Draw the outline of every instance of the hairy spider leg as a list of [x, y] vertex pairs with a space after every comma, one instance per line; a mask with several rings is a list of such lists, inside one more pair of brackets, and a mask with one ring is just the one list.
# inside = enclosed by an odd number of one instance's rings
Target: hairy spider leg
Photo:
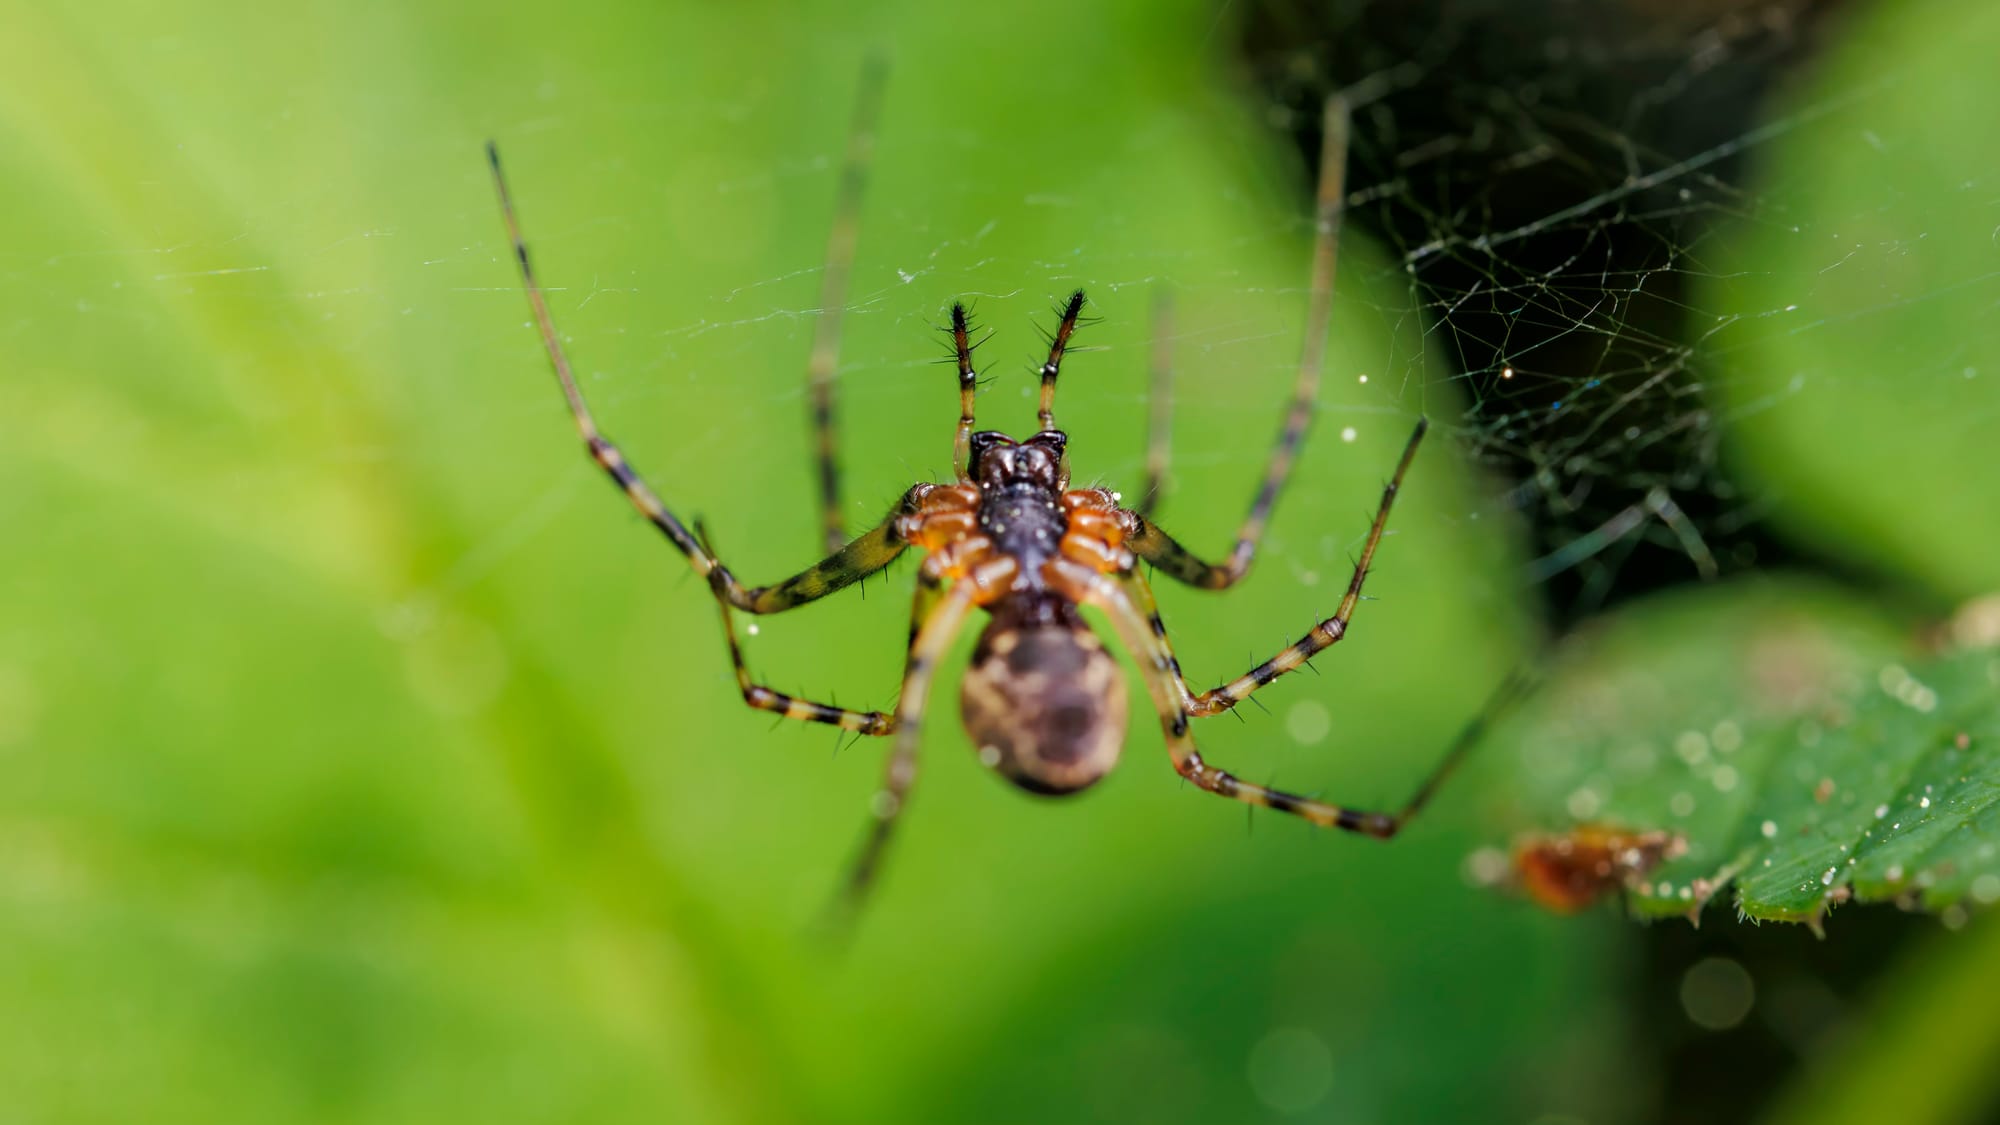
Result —
[[916, 511], [930, 485], [917, 485], [904, 495], [881, 524], [845, 545], [822, 561], [779, 583], [746, 588], [714, 555], [706, 550], [638, 475], [615, 446], [598, 429], [563, 350], [542, 289], [536, 277], [502, 168], [496, 144], [488, 141], [487, 153], [505, 222], [536, 325], [575, 422], [591, 456], [645, 518], [655, 525], [688, 559], [696, 573], [706, 579], [717, 597], [757, 615], [781, 612], [826, 596], [886, 567], [908, 546], [897, 530], [898, 519]]
[[[1309, 659], [1344, 638], [1400, 488], [1428, 427], [1428, 419], [1420, 418], [1406, 443], [1393, 474], [1384, 487], [1382, 497], [1353, 570], [1346, 593], [1332, 616], [1318, 623], [1299, 640], [1236, 679], [1198, 694], [1190, 690], [1170, 649], [1166, 655], [1183, 704], [1192, 717], [1207, 717], [1228, 711], [1262, 687], [1305, 664]], [[1125, 534], [1121, 541], [1125, 549], [1177, 577], [1176, 566], [1184, 573], [1192, 556], [1135, 512], [1116, 512], [1112, 496], [1103, 490], [1089, 490], [1070, 494], [1083, 500], [1078, 506], [1103, 509], [1097, 520], [1119, 519]], [[1165, 645], [1166, 629], [1149, 586], [1141, 582], [1128, 590], [1136, 610], [1144, 616], [1153, 635]]]
[[[894, 716], [877, 711], [856, 711], [792, 696], [755, 682], [745, 660], [733, 622], [733, 617], [728, 600], [717, 598], [717, 603], [732, 663], [742, 699], [751, 708], [774, 713], [785, 719], [826, 724], [867, 736], [884, 736], [894, 731], [896, 725]], [[698, 518], [693, 526], [700, 544], [713, 555], [714, 549], [707, 529]]]
[[832, 227], [829, 234], [819, 303], [820, 313], [808, 366], [810, 410], [815, 433], [825, 550], [832, 554], [846, 542], [840, 495], [836, 437], [834, 389], [847, 288], [856, 247], [859, 213], [875, 143], [875, 131], [887, 69], [885, 59], [872, 55], [863, 64]]
[[[1343, 639], [1356, 606], [1402, 481], [1429, 426], [1426, 419], [1419, 420], [1406, 444], [1393, 476], [1385, 486], [1380, 503], [1346, 590], [1334, 614], [1311, 628], [1302, 638], [1238, 678], [1198, 694], [1187, 694], [1189, 711], [1198, 718], [1226, 712], [1264, 686], [1303, 665], [1308, 659]], [[1143, 558], [1146, 554], [1132, 538], [1125, 544]], [[1157, 632], [1165, 635], [1156, 612], [1150, 616]], [[1170, 567], [1155, 563], [1172, 575]]]
[[1050, 337], [1048, 357], [1039, 370], [1041, 380], [1038, 418], [1041, 430], [1045, 432], [1057, 429], [1052, 408], [1062, 359], [1085, 302], [1085, 295], [1083, 289], [1077, 289], [1067, 300], [1062, 310], [1060, 322], [1054, 334]]
[[1148, 520], [1158, 504], [1164, 487], [1170, 459], [1171, 421], [1173, 298], [1171, 290], [1163, 286], [1155, 290], [1151, 316], [1152, 349], [1150, 355], [1150, 407], [1147, 434], [1145, 482], [1136, 511]]
[[1148, 525], [1148, 531], [1127, 543], [1132, 550], [1175, 579], [1200, 588], [1218, 590], [1230, 587], [1247, 575], [1276, 500], [1287, 481], [1313, 418], [1330, 325], [1340, 226], [1344, 210], [1345, 176], [1349, 107], [1343, 95], [1335, 94], [1324, 102], [1323, 137], [1315, 213], [1315, 235], [1307, 317], [1296, 380], [1272, 455], [1228, 560], [1218, 565], [1203, 561]]
[[[1018, 565], [1006, 556], [993, 556], [973, 566], [968, 573], [953, 574], [948, 551], [929, 556], [921, 570], [913, 600], [913, 632], [894, 720], [897, 732], [881, 789], [872, 797], [870, 832], [851, 869], [844, 898], [850, 910], [858, 906], [875, 878], [881, 859], [915, 779], [922, 723], [936, 667], [960, 632], [972, 607], [992, 600], [1008, 589]], [[947, 576], [954, 579], [948, 589], [940, 589]]]
[[741, 651], [728, 602], [717, 599], [740, 693], [745, 703], [755, 709], [774, 713], [785, 719], [825, 724], [869, 736], [884, 736], [896, 730], [897, 721], [894, 715], [876, 711], [858, 711], [789, 695], [754, 682]]
[[977, 376], [973, 366], [969, 316], [962, 302], [955, 302], [951, 309], [952, 324], [951, 329], [959, 382], [960, 412], [954, 443], [954, 469], [957, 481], [964, 483], [970, 480], [970, 439], [975, 423]]
[[1083, 602], [1103, 610], [1136, 660], [1160, 716], [1170, 758], [1177, 773], [1203, 789], [1234, 800], [1295, 815], [1315, 824], [1386, 839], [1395, 836], [1422, 808], [1476, 740], [1477, 728], [1469, 728], [1430, 772], [1409, 801], [1395, 814], [1352, 808], [1248, 782], [1204, 761], [1191, 734], [1184, 688], [1172, 670], [1174, 658], [1163, 632], [1151, 625], [1130, 591], [1145, 583], [1138, 574], [1105, 573], [1066, 558], [1050, 563], [1054, 583]]

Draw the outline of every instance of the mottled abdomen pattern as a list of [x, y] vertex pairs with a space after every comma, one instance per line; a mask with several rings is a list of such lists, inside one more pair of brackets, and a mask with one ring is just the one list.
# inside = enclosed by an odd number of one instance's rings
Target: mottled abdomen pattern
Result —
[[1115, 765], [1127, 731], [1127, 688], [1116, 664], [1099, 639], [1079, 622], [1054, 625], [1022, 625], [997, 616], [982, 636], [961, 689], [962, 717], [983, 762], [1026, 790], [1044, 794], [1069, 794], [1091, 785]]

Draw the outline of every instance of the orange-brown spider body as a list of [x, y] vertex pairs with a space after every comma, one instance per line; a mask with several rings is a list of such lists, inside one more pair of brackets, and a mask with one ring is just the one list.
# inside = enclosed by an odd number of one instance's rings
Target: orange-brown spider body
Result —
[[1050, 795], [1073, 793], [1097, 781], [1116, 764], [1127, 733], [1128, 703], [1124, 679], [1104, 644], [1083, 621], [1076, 602], [1053, 586], [1048, 568], [1058, 557], [1115, 558], [1123, 530], [1104, 512], [1105, 496], [1096, 491], [1069, 492], [1065, 433], [1047, 429], [1019, 443], [994, 430], [970, 435], [968, 485], [938, 490], [925, 498], [925, 509], [908, 518], [907, 537], [943, 560], [941, 578], [1002, 557], [1010, 562], [1005, 582], [980, 591], [973, 600], [992, 615], [976, 644], [971, 666], [961, 685], [961, 717], [982, 762], [1025, 790]]

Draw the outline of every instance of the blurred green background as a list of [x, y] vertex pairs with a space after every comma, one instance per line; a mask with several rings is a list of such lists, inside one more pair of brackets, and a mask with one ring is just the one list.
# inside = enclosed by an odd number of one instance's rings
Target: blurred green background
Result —
[[[1053, 299], [1083, 285], [1099, 318], [1066, 368], [1060, 408], [1080, 480], [1138, 485], [1153, 294], [1175, 292], [1176, 468], [1161, 519], [1200, 551], [1225, 545], [1266, 457], [1303, 319], [1308, 174], [1229, 58], [1229, 7], [1190, 3], [613, 7], [117, 5], [70, 13], [9, 0], [0, 45], [0, 419], [0, 1119], [31, 1121], [1558, 1121], [1642, 1118], [1669, 1096], [1623, 998], [1637, 931], [1608, 914], [1558, 920], [1467, 882], [1464, 857], [1517, 827], [1511, 754], [1488, 755], [1394, 846], [1313, 832], [1182, 787], [1148, 721], [1136, 721], [1124, 769], [1072, 802], [1030, 799], [980, 769], [957, 730], [947, 672], [917, 792], [874, 902], [843, 952], [806, 936], [857, 842], [882, 755], [741, 707], [706, 592], [582, 458], [526, 317], [479, 146], [499, 141], [554, 310], [602, 423], [681, 514], [703, 516], [737, 572], [759, 582], [799, 568], [816, 548], [802, 379], [851, 100], [864, 54], [881, 48], [892, 66], [849, 305], [840, 386], [850, 525], [865, 526], [910, 482], [948, 472], [955, 393], [935, 329], [958, 296], [995, 332], [981, 421], [1015, 431], [1032, 424], [1029, 366]], [[1197, 729], [1209, 757], [1245, 775], [1367, 806], [1394, 803], [1529, 645], [1532, 613], [1506, 526], [1453, 450], [1449, 424], [1413, 470], [1350, 641], [1243, 718]], [[1231, 677], [1332, 609], [1394, 453], [1419, 411], [1451, 420], [1464, 403], [1387, 259], [1350, 231], [1321, 417], [1253, 580], [1225, 597], [1159, 592], [1191, 679]], [[887, 584], [760, 625], [746, 647], [760, 679], [863, 707], [893, 702], [906, 607], [906, 566]], [[1991, 588], [1991, 558], [1907, 576], [1925, 606]], [[1978, 559], [1950, 509], [1926, 558]]]

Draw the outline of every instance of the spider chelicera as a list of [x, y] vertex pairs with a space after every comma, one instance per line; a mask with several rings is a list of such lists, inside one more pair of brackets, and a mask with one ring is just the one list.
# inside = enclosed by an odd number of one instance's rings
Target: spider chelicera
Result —
[[[1055, 425], [1054, 400], [1060, 366], [1086, 301], [1081, 289], [1067, 298], [1040, 372], [1039, 431], [1023, 439], [974, 428], [977, 379], [967, 310], [954, 303], [949, 326], [960, 390], [952, 483], [911, 486], [878, 525], [849, 542], [842, 529], [833, 454], [831, 381], [844, 283], [880, 77], [865, 80], [826, 271], [823, 318], [810, 368], [828, 558], [772, 586], [746, 586], [719, 560], [698, 523], [692, 531], [661, 501], [596, 425], [565, 356], [524, 242], [494, 146], [487, 150], [506, 223], [539, 334], [590, 456], [707, 581], [718, 603], [743, 701], [753, 708], [894, 741], [882, 787], [872, 801], [873, 824], [848, 881], [851, 902], [868, 886], [916, 776], [919, 735], [936, 668], [975, 608], [989, 613], [962, 686], [962, 719], [982, 762], [1024, 789], [1043, 794], [1075, 794], [1114, 766], [1127, 733], [1126, 687], [1118, 666], [1078, 611], [1087, 606], [1102, 611], [1133, 656], [1158, 712], [1173, 766], [1183, 778], [1212, 793], [1377, 838], [1391, 838], [1422, 806], [1471, 741], [1460, 740], [1398, 813], [1357, 810], [1246, 781], [1206, 762], [1191, 736], [1190, 719], [1221, 714], [1344, 637], [1402, 480], [1426, 431], [1419, 420], [1385, 489], [1337, 611], [1284, 650], [1232, 681], [1196, 693], [1183, 677], [1140, 563], [1197, 589], [1226, 590], [1248, 574], [1268, 518], [1305, 438], [1314, 408], [1329, 323], [1345, 160], [1346, 106], [1337, 96], [1326, 103], [1307, 328], [1297, 378], [1270, 461], [1229, 557], [1221, 563], [1204, 562], [1157, 527], [1149, 516], [1165, 461], [1164, 427], [1155, 413], [1145, 499], [1130, 509], [1108, 488], [1071, 489], [1067, 436]], [[912, 546], [922, 552], [900, 695], [892, 712], [856, 711], [782, 694], [754, 681], [736, 638], [730, 611], [775, 614], [815, 601], [881, 570]]]

